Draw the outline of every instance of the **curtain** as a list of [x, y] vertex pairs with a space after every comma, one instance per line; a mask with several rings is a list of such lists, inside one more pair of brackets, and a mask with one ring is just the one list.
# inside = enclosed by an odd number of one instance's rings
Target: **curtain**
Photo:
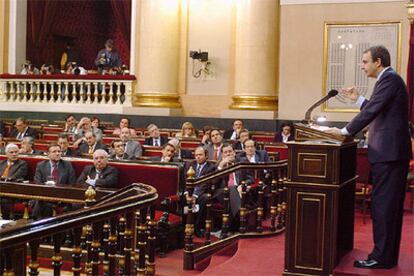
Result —
[[122, 37], [124, 44], [128, 49], [128, 53], [130, 49], [130, 37], [131, 27], [130, 29], [131, 21], [131, 0], [111, 0], [111, 5], [114, 16], [114, 20], [116, 23], [122, 35]]
[[32, 62], [38, 64], [43, 63], [46, 58], [47, 49], [46, 45], [48, 37], [54, 25], [59, 9], [59, 0], [28, 0], [27, 29], [27, 34], [28, 44], [27, 50], [28, 56], [32, 58]]
[[407, 85], [409, 97], [409, 119], [412, 124], [414, 124], [414, 20], [411, 24], [409, 50], [409, 54], [407, 70]]

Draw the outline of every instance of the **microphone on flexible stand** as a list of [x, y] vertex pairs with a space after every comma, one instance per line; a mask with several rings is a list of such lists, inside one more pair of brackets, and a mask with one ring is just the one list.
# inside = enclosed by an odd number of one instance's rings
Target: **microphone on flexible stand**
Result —
[[309, 124], [311, 121], [311, 112], [318, 106], [325, 102], [329, 99], [336, 96], [338, 93], [338, 91], [336, 90], [330, 90], [327, 95], [318, 101], [314, 104], [307, 110], [305, 114], [305, 119], [301, 122], [304, 124]]

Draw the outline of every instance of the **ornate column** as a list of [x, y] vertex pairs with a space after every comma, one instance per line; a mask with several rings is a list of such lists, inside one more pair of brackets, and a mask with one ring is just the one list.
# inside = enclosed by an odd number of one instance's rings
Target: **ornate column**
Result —
[[181, 108], [177, 88], [178, 84], [179, 54], [179, 34], [180, 12], [180, 1], [176, 0], [139, 0], [138, 25], [137, 44], [136, 69], [137, 83], [136, 92], [133, 99], [134, 106], [155, 108], [153, 114], [164, 115], [159, 110], [168, 110], [165, 115], [170, 115], [169, 109], [174, 109]]
[[229, 108], [234, 109], [261, 111], [271, 111], [275, 114], [277, 107], [278, 72], [279, 20], [279, 1], [271, 0], [238, 0], [236, 6], [236, 11], [235, 72], [234, 96], [232, 98], [232, 102]]

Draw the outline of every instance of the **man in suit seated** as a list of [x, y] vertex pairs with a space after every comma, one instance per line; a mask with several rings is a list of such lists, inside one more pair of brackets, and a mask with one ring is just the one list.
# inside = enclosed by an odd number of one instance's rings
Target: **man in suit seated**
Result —
[[0, 174], [2, 179], [6, 179], [11, 181], [22, 180], [26, 180], [28, 172], [28, 166], [26, 161], [19, 159], [19, 147], [15, 144], [8, 144], [5, 148], [5, 152], [7, 159], [0, 161]]
[[[238, 155], [237, 158], [238, 159], [240, 163], [269, 163], [270, 161], [268, 154], [265, 150], [257, 150], [256, 142], [253, 140], [249, 139], [244, 142], [244, 146], [245, 150]], [[252, 175], [256, 175], [255, 179], [256, 178], [262, 180], [266, 184], [270, 185], [272, 178], [271, 180], [271, 175], [269, 171], [265, 170], [261, 171], [255, 171], [258, 173], [252, 172], [251, 173]]]
[[113, 140], [111, 144], [112, 152], [109, 157], [109, 159], [114, 160], [118, 160], [122, 161], [127, 160], [131, 160], [135, 158], [130, 159], [127, 153], [125, 153], [125, 148], [123, 142], [120, 140]]
[[60, 134], [57, 143], [60, 146], [61, 150], [62, 156], [66, 156], [70, 157], [75, 156], [77, 155], [76, 151], [71, 148], [69, 148], [69, 143], [68, 138], [66, 134]]
[[[36, 170], [34, 178], [34, 182], [38, 184], [74, 184], [76, 180], [76, 177], [74, 169], [72, 165], [69, 161], [62, 160], [61, 151], [61, 147], [57, 144], [53, 143], [48, 146], [48, 150], [47, 155], [49, 159], [42, 161], [37, 164]], [[41, 201], [35, 201], [32, 212], [32, 216], [36, 219], [38, 219], [52, 216], [53, 212], [53, 204]]]
[[167, 142], [175, 147], [175, 158], [179, 160], [186, 159], [192, 159], [193, 157], [193, 155], [191, 151], [190, 150], [182, 149], [181, 146], [180, 140], [176, 138], [174, 138]]
[[75, 138], [74, 146], [78, 148], [81, 143], [85, 142], [85, 134], [88, 132], [93, 132], [95, 135], [97, 141], [101, 141], [103, 134], [102, 130], [96, 127], [92, 126], [92, 123], [89, 117], [83, 117], [79, 122], [74, 133], [74, 140]]
[[240, 151], [244, 150], [244, 142], [249, 139], [251, 139], [249, 131], [246, 129], [242, 129], [239, 134], [239, 138], [237, 142], [234, 145], [233, 143], [233, 148]]
[[20, 154], [38, 155], [42, 155], [45, 154], [41, 151], [35, 149], [34, 138], [30, 136], [25, 136], [27, 137], [24, 137], [21, 143], [21, 147], [19, 151]]
[[79, 155], [92, 155], [96, 150], [101, 149], [106, 150], [106, 146], [101, 143], [102, 142], [97, 141], [97, 139], [95, 133], [91, 131], [89, 131], [85, 133], [85, 137], [86, 143], [82, 143], [79, 148]]
[[69, 133], [74, 133], [76, 129], [76, 119], [73, 114], [68, 114], [65, 119], [65, 123], [64, 132]]
[[[195, 149], [195, 160], [190, 162], [185, 169], [186, 173], [191, 166], [195, 172], [195, 177], [196, 179], [213, 172], [216, 170], [216, 166], [208, 161], [207, 160], [207, 150], [200, 146]], [[208, 185], [204, 185], [195, 187], [193, 194], [193, 200], [192, 204], [198, 204], [199, 207], [195, 222], [196, 232], [197, 236], [202, 236], [202, 230], [204, 227], [205, 209], [207, 198], [207, 193]], [[188, 195], [188, 193], [185, 193], [187, 201], [188, 202], [192, 201], [191, 200]]]
[[88, 184], [94, 187], [116, 188], [118, 185], [118, 170], [112, 166], [108, 165], [108, 153], [102, 149], [98, 149], [93, 153], [93, 157], [94, 165], [90, 165], [86, 166], [77, 180], [77, 183]]
[[28, 123], [26, 119], [22, 117], [20, 117], [16, 120], [15, 124], [15, 128], [11, 131], [10, 136], [12, 138], [14, 138], [20, 141], [22, 141], [24, 137], [31, 137], [34, 139], [36, 139], [38, 135], [36, 130], [28, 126]]
[[[19, 155], [18, 153], [19, 149], [17, 145], [13, 144], [8, 144], [5, 148], [5, 152], [7, 159], [0, 161], [0, 175], [2, 180], [9, 181], [17, 181], [26, 180], [28, 176], [28, 166], [26, 161], [19, 159]], [[16, 201], [16, 200], [10, 198], [6, 198], [0, 197], [0, 201], [2, 214], [5, 219], [9, 217], [9, 212], [12, 206]]]
[[238, 119], [233, 122], [233, 129], [231, 130], [226, 130], [223, 136], [225, 138], [223, 139], [236, 141], [239, 137], [240, 132], [243, 128], [243, 121], [239, 119]]
[[124, 145], [125, 149], [125, 153], [127, 154], [129, 159], [137, 159], [137, 158], [142, 156], [143, 155], [143, 151], [140, 143], [137, 141], [131, 139], [132, 133], [131, 134], [131, 129], [127, 127], [123, 127], [125, 128], [122, 128], [119, 136]]
[[[223, 177], [221, 185], [214, 193], [213, 198], [219, 202], [224, 206], [224, 187], [228, 186], [229, 192], [229, 200], [230, 230], [234, 231], [238, 230], [239, 222], [239, 212], [241, 204], [241, 195], [242, 189], [241, 182], [245, 181], [247, 186], [247, 190], [250, 190], [250, 185], [254, 183], [254, 179], [252, 174], [242, 170], [240, 170]], [[217, 170], [221, 170], [238, 163], [238, 159], [236, 158], [236, 154], [231, 144], [224, 144], [221, 149], [223, 157], [217, 166]]]
[[175, 147], [169, 143], [165, 143], [167, 144], [164, 144], [161, 153], [162, 151], [162, 156], [156, 156], [150, 159], [153, 161], [164, 162], [172, 162], [179, 161], [174, 158], [175, 152]]
[[147, 126], [147, 130], [149, 134], [149, 137], [145, 139], [144, 144], [144, 145], [153, 146], [161, 146], [168, 142], [168, 138], [160, 135], [159, 129], [158, 126], [154, 124], [151, 124]]
[[219, 129], [217, 128], [213, 128], [210, 132], [210, 138], [211, 144], [209, 144], [203, 147], [208, 151], [208, 159], [217, 161], [221, 159], [222, 152], [221, 150], [223, 143], [223, 137]]

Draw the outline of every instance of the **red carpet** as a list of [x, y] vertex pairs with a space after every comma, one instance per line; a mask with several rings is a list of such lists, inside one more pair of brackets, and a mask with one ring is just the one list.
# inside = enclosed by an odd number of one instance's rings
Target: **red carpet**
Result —
[[[182, 250], [176, 250], [167, 254], [167, 258], [162, 259], [158, 258], [156, 264], [157, 275], [208, 275], [212, 276], [221, 275], [235, 275], [239, 276], [266, 275], [281, 275], [284, 267], [284, 234], [274, 237], [239, 240], [237, 252], [232, 256], [227, 256], [223, 254], [217, 256], [213, 256], [207, 268], [203, 271], [183, 271], [182, 266]], [[372, 226], [371, 221], [368, 217], [366, 225], [362, 224], [362, 215], [360, 210], [356, 210], [355, 217], [355, 233], [354, 250], [347, 255], [342, 260], [334, 270], [334, 275], [374, 275], [378, 276], [387, 275], [414, 275], [414, 214], [407, 211], [404, 214], [403, 232], [401, 245], [399, 265], [393, 269], [387, 270], [374, 270], [358, 269], [353, 267], [353, 261], [356, 259], [364, 259], [371, 250], [373, 245], [372, 238]], [[406, 206], [408, 206], [408, 197], [406, 201]]]

